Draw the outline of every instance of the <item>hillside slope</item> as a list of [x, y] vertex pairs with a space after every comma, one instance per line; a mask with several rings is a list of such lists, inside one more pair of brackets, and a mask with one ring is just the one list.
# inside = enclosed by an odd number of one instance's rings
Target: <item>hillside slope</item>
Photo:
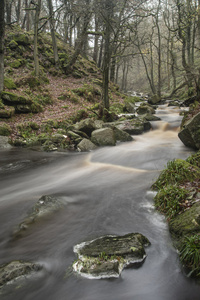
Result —
[[[24, 128], [31, 122], [36, 124], [32, 126], [35, 134], [40, 134], [44, 129], [44, 124], [56, 121], [57, 125], [53, 127], [59, 127], [59, 123], [66, 122], [70, 124], [83, 118], [89, 116], [94, 116], [98, 114], [99, 104], [101, 104], [102, 74], [94, 62], [83, 57], [79, 56], [70, 74], [66, 73], [66, 66], [74, 51], [58, 37], [58, 48], [60, 63], [59, 67], [55, 67], [51, 39], [50, 34], [40, 34], [39, 39], [38, 48], [39, 52], [40, 72], [40, 78], [35, 78], [34, 73], [33, 46], [33, 33], [24, 32], [18, 27], [10, 27], [6, 29], [5, 44], [5, 90], [1, 96], [0, 103], [0, 126], [5, 128], [6, 135], [10, 136], [13, 141], [22, 135], [22, 127]], [[111, 104], [123, 102], [126, 96], [119, 92], [117, 86], [111, 84], [110, 89], [110, 98]], [[52, 131], [56, 131], [56, 128], [51, 128]], [[49, 131], [50, 125], [47, 125]]]

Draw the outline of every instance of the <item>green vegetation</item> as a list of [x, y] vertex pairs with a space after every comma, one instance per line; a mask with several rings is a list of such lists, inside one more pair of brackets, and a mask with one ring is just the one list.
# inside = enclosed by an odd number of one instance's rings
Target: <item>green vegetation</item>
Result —
[[7, 77], [5, 77], [4, 80], [4, 84], [5, 88], [10, 89], [16, 89], [16, 85], [12, 79]]
[[165, 186], [170, 185], [168, 184], [175, 185], [181, 184], [189, 180], [193, 181], [194, 180], [200, 176], [200, 170], [197, 168], [193, 166], [188, 162], [180, 159], [178, 159], [168, 162], [167, 167], [167, 168], [163, 170], [156, 181], [152, 186], [153, 189], [156, 190], [162, 189]]
[[10, 126], [5, 123], [4, 123], [0, 125], [0, 135], [5, 136], [9, 136], [11, 134], [12, 130]]
[[160, 189], [154, 199], [155, 203], [155, 207], [162, 213], [166, 215], [168, 219], [170, 219], [174, 217], [179, 213], [184, 210], [185, 206], [185, 201], [187, 201], [188, 194], [188, 190], [187, 190], [182, 187], [181, 187], [174, 185], [167, 185]]
[[190, 275], [200, 276], [200, 235], [198, 234], [194, 234], [194, 235], [187, 237], [186, 237], [182, 243], [182, 246], [180, 250], [180, 259], [183, 264], [187, 267], [191, 269]]
[[81, 87], [76, 89], [73, 89], [72, 92], [73, 92], [80, 96], [84, 97], [87, 101], [91, 102], [95, 102], [96, 98], [96, 97], [101, 96], [101, 92], [100, 88], [94, 85], [91, 85], [85, 84]]
[[156, 181], [152, 186], [153, 189], [158, 191], [158, 192], [154, 199], [157, 210], [164, 214], [167, 218], [169, 222], [169, 228], [173, 238], [175, 245], [179, 251], [180, 259], [181, 261], [189, 271], [189, 275], [197, 277], [200, 277], [200, 233], [199, 204], [200, 182], [199, 180], [200, 176], [200, 151], [186, 158], [186, 161], [178, 159], [168, 162], [166, 169], [163, 170]]
[[196, 167], [200, 168], [200, 151], [199, 151], [194, 154], [190, 156], [186, 159], [187, 162]]

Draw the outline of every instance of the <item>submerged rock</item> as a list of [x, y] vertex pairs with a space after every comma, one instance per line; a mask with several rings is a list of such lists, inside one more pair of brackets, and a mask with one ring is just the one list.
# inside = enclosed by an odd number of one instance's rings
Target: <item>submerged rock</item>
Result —
[[27, 217], [18, 225], [13, 234], [13, 237], [16, 238], [22, 235], [24, 231], [25, 231], [34, 223], [44, 217], [58, 210], [64, 206], [64, 202], [52, 196], [46, 195], [44, 195], [38, 200], [31, 210]]
[[30, 262], [18, 261], [13, 261], [9, 263], [1, 266], [0, 267], [0, 289], [6, 285], [6, 284], [11, 283], [17, 280], [24, 278], [29, 275], [39, 271], [42, 269], [42, 266], [38, 264]]
[[131, 233], [123, 236], [111, 236], [109, 235], [98, 238], [92, 241], [82, 243], [74, 247], [74, 252], [78, 254], [79, 259], [73, 264], [74, 271], [80, 274], [89, 278], [103, 278], [118, 277], [124, 268], [129, 265], [141, 265], [146, 257], [144, 246], [150, 245], [149, 241], [146, 237], [139, 233]]

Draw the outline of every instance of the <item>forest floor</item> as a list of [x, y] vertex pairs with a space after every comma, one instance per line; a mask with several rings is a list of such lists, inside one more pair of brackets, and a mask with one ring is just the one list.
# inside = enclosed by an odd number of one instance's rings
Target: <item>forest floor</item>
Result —
[[[10, 119], [0, 119], [0, 125], [6, 122], [12, 129], [11, 139], [15, 139], [18, 135], [18, 130], [17, 128], [19, 124], [26, 124], [31, 121], [37, 123], [40, 127], [46, 121], [50, 120], [54, 120], [58, 122], [66, 121], [75, 116], [78, 111], [82, 109], [87, 109], [94, 106], [94, 102], [90, 102], [83, 97], [79, 97], [79, 101], [71, 101], [70, 97], [63, 100], [59, 99], [60, 96], [71, 90], [80, 88], [84, 85], [91, 84], [91, 79], [87, 77], [83, 78], [77, 79], [72, 76], [64, 76], [56, 77], [51, 75], [47, 75], [49, 82], [45, 84], [45, 89], [48, 93], [53, 103], [43, 106], [43, 111], [36, 113], [20, 114], [16, 114]], [[119, 103], [123, 103], [123, 99], [120, 97], [112, 94], [112, 98], [111, 103], [116, 101]], [[15, 90], [6, 90], [14, 93], [20, 94], [20, 89]], [[22, 93], [25, 88], [24, 85], [21, 89]], [[103, 100], [99, 99], [98, 101], [100, 102]], [[97, 99], [95, 99], [96, 104]]]

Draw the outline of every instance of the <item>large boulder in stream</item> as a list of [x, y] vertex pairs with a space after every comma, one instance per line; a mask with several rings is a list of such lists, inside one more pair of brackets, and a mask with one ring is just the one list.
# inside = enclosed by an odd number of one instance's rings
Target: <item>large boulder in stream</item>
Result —
[[150, 122], [144, 119], [136, 118], [137, 119], [127, 120], [116, 123], [116, 127], [119, 129], [124, 131], [131, 135], [137, 135], [142, 134], [142, 133], [151, 129], [151, 125]]
[[90, 278], [97, 278], [95, 279], [103, 278], [118, 277], [124, 268], [129, 265], [138, 266], [143, 263], [146, 257], [144, 247], [150, 245], [149, 241], [146, 237], [139, 233], [131, 233], [123, 236], [115, 236], [107, 235], [88, 242], [84, 242], [74, 247], [74, 252], [78, 254], [78, 259], [73, 265], [73, 270], [83, 276]]
[[86, 152], [94, 150], [98, 147], [88, 139], [84, 138], [77, 146], [78, 151], [82, 152]]
[[85, 119], [84, 119], [79, 122], [76, 123], [73, 127], [74, 131], [75, 130], [81, 131], [85, 133], [89, 136], [91, 136], [92, 130], [93, 132], [96, 128], [97, 129], [95, 122], [95, 121], [89, 118]]
[[124, 131], [119, 129], [120, 128], [115, 127], [113, 128], [116, 140], [121, 142], [125, 142], [132, 141], [134, 140], [132, 136], [128, 133]]
[[25, 219], [16, 227], [13, 233], [13, 238], [17, 238], [19, 237], [36, 222], [56, 211], [62, 208], [65, 204], [62, 200], [49, 195], [45, 195], [40, 198], [32, 208]]
[[0, 149], [9, 149], [13, 147], [9, 144], [9, 138], [5, 136], [0, 136]]
[[30, 262], [20, 261], [13, 261], [11, 262], [0, 266], [0, 289], [7, 285], [8, 284], [20, 282], [18, 281], [24, 279], [28, 276], [34, 275], [34, 274], [42, 269], [42, 266], [38, 264]]
[[136, 112], [140, 115], [149, 114], [155, 114], [155, 110], [151, 105], [144, 103], [143, 103], [137, 108]]
[[200, 113], [199, 113], [194, 116], [194, 117], [184, 124], [183, 128], [179, 133], [178, 135], [180, 139], [185, 145], [194, 149], [200, 149]]
[[95, 145], [102, 146], [114, 146], [116, 145], [116, 141], [115, 136], [113, 129], [109, 128], [101, 128], [103, 129], [98, 129], [93, 131], [91, 136], [91, 140]]

